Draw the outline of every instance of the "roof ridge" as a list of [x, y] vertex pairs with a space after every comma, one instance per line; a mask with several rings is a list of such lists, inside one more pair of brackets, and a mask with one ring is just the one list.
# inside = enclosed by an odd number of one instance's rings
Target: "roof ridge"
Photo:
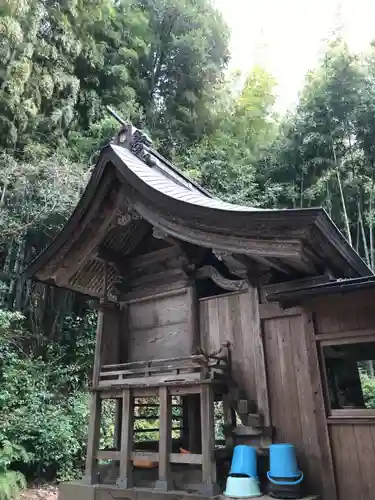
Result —
[[161, 171], [167, 176], [190, 190], [196, 190], [209, 198], [214, 198], [209, 192], [189, 177], [152, 147], [152, 140], [147, 134], [130, 123], [123, 122], [123, 126], [111, 142], [116, 145], [124, 148], [128, 150], [147, 165], [152, 168], [156, 168]]

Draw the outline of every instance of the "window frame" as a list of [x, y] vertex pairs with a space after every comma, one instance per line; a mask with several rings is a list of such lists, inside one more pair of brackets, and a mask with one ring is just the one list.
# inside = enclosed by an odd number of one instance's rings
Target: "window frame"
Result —
[[324, 347], [365, 343], [375, 343], [375, 330], [370, 334], [368, 333], [363, 335], [359, 330], [357, 335], [343, 336], [336, 333], [331, 335], [324, 335], [324, 339], [319, 339], [319, 336], [316, 337], [321, 369], [321, 377], [327, 417], [328, 423], [339, 423], [345, 420], [350, 420], [351, 424], [355, 419], [359, 423], [371, 420], [373, 423], [375, 420], [375, 409], [367, 408], [350, 409], [348, 408], [333, 409], [331, 406], [331, 401], [329, 393], [329, 386], [327, 376], [327, 368], [324, 353]]

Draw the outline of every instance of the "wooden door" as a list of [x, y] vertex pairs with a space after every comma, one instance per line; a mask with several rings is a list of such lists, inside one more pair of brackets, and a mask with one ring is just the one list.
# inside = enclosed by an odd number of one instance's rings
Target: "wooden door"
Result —
[[309, 494], [320, 494], [324, 500], [336, 500], [335, 480], [330, 447], [318, 361], [311, 318], [300, 308], [282, 310], [275, 304], [265, 304], [260, 306], [260, 316], [262, 320], [271, 416], [271, 421], [276, 431], [275, 442], [293, 443], [296, 447], [298, 463], [306, 478], [305, 484]]

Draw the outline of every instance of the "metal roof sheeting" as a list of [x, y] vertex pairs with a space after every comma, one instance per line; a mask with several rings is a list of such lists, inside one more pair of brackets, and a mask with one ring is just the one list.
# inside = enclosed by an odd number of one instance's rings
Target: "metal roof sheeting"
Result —
[[254, 212], [259, 211], [263, 212], [272, 210], [261, 209], [228, 203], [218, 199], [212, 198], [206, 195], [191, 184], [189, 185], [185, 180], [185, 184], [175, 181], [161, 172], [157, 167], [150, 167], [136, 157], [128, 150], [120, 146], [110, 145], [113, 151], [126, 166], [130, 170], [141, 180], [157, 191], [174, 199], [182, 202], [204, 207], [228, 211]]

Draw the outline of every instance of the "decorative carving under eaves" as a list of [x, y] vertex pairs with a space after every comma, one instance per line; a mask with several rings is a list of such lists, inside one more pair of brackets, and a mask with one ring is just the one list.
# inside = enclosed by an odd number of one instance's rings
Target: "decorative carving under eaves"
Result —
[[232, 291], [239, 291], [248, 289], [248, 282], [244, 279], [234, 280], [226, 278], [215, 268], [213, 266], [207, 265], [199, 269], [196, 273], [196, 279], [206, 278], [210, 278], [217, 285], [221, 288], [225, 290]]
[[166, 240], [168, 237], [167, 233], [166, 233], [160, 229], [156, 227], [153, 227], [153, 237], [156, 239]]
[[217, 258], [217, 259], [221, 261], [225, 260], [226, 257], [231, 257], [232, 255], [232, 253], [231, 252], [215, 249], [212, 250], [214, 254]]
[[227, 267], [231, 274], [238, 276], [243, 279], [247, 278], [248, 271], [247, 267], [243, 263], [239, 261], [233, 253], [216, 249], [212, 249], [213, 253], [217, 259], [223, 262]]
[[141, 220], [141, 216], [130, 206], [118, 212], [118, 214], [116, 218], [116, 225], [122, 226], [124, 227], [130, 223], [132, 221]]

